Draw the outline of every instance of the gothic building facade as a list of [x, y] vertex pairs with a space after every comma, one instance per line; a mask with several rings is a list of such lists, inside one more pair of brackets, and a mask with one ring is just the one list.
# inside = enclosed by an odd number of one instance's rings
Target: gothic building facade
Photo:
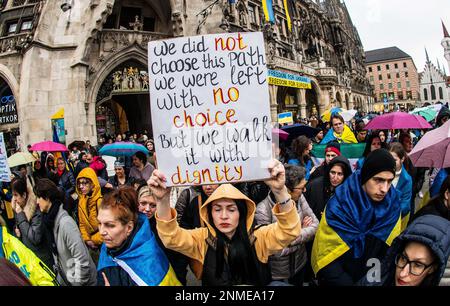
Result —
[[294, 0], [290, 28], [282, 0], [273, 0], [274, 22], [266, 22], [261, 0], [90, 0], [81, 1], [73, 0], [0, 0], [0, 98], [14, 103], [1, 114], [0, 127], [8, 141], [22, 145], [52, 138], [50, 116], [63, 108], [67, 144], [76, 139], [91, 139], [94, 144], [100, 135], [122, 133], [127, 131], [151, 133], [147, 64], [147, 45], [149, 41], [183, 36], [240, 31], [261, 31], [264, 35], [269, 69], [305, 76], [311, 80], [311, 90], [270, 85], [272, 121], [276, 121], [278, 112], [291, 111], [299, 117], [306, 117], [315, 113], [319, 115], [333, 105], [369, 111], [372, 102], [370, 85], [365, 72], [363, 46], [345, 5], [338, 0]]

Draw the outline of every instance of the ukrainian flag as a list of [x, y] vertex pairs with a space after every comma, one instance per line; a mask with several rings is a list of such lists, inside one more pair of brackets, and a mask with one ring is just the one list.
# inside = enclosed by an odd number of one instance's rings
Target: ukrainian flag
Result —
[[265, 17], [266, 22], [275, 23], [274, 13], [273, 9], [273, 5], [272, 0], [262, 0], [262, 4], [263, 10]]
[[97, 271], [100, 271], [107, 267], [113, 267], [120, 266], [138, 286], [182, 286], [178, 280], [175, 273], [162, 249], [158, 245], [155, 237], [150, 228], [149, 222], [146, 216], [140, 213], [138, 219], [138, 224], [139, 228], [128, 248], [118, 256], [113, 258], [107, 251], [105, 243], [102, 246]]
[[28, 279], [33, 286], [57, 286], [59, 285], [53, 272], [29, 249], [18, 239], [8, 233], [6, 227], [0, 227], [0, 258], [4, 258], [15, 264]]
[[329, 201], [323, 215], [314, 241], [311, 261], [313, 270], [316, 275], [322, 269], [340, 257], [345, 253], [351, 249], [355, 258], [361, 258], [364, 252], [366, 236], [371, 235], [383, 241], [390, 246], [392, 242], [401, 232], [401, 210], [398, 204], [398, 195], [395, 188], [391, 188], [382, 202], [376, 203], [372, 202], [361, 188], [360, 171], [357, 171], [341, 185], [337, 189], [335, 194]]
[[293, 0], [283, 0], [286, 14], [287, 22], [289, 31], [292, 31], [292, 19], [294, 16], [294, 7]]

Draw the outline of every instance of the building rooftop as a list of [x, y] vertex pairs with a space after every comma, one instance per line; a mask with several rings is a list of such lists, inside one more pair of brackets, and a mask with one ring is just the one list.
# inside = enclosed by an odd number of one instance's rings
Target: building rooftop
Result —
[[391, 47], [387, 48], [384, 48], [365, 52], [366, 59], [365, 63], [367, 64], [379, 62], [383, 62], [407, 58], [411, 58], [411, 56], [406, 53], [398, 48], [399, 47]]

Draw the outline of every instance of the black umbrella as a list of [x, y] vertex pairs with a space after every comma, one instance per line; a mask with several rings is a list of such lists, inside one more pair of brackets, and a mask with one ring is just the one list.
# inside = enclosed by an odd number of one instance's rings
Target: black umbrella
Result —
[[291, 142], [294, 139], [300, 136], [304, 135], [309, 138], [312, 138], [316, 136], [320, 131], [320, 129], [314, 128], [308, 125], [300, 124], [295, 124], [293, 125], [283, 126], [281, 129], [286, 132], [290, 134], [289, 135], [287, 142]]

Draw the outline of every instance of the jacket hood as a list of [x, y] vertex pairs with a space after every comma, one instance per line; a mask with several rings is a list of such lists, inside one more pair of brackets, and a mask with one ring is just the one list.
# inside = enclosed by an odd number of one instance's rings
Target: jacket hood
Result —
[[247, 231], [250, 232], [253, 224], [256, 207], [255, 203], [241, 192], [235, 187], [230, 184], [223, 184], [219, 186], [201, 207], [200, 211], [200, 215], [201, 219], [205, 222], [209, 230], [213, 236], [216, 236], [216, 233], [212, 225], [212, 219], [211, 222], [209, 221], [207, 208], [213, 201], [224, 198], [228, 199], [237, 200], [241, 200], [245, 201], [247, 208]]
[[438, 125], [440, 120], [444, 117], [446, 117], [444, 116], [450, 117], [450, 111], [447, 107], [443, 106], [439, 112], [436, 118], [436, 124]]
[[[93, 183], [92, 198], [96, 199], [100, 197], [101, 195], [101, 189], [99, 181], [97, 176], [95, 172], [92, 168], [88, 167], [82, 170], [79, 174], [76, 180], [78, 181], [79, 179], [84, 178], [90, 179]], [[82, 193], [78, 186], [78, 182], [76, 185], [76, 190], [79, 195], [82, 196]]]
[[429, 284], [431, 286], [437, 286], [444, 273], [448, 258], [450, 254], [450, 222], [444, 218], [434, 215], [424, 215], [416, 219], [406, 228], [404, 232], [395, 239], [384, 260], [381, 282], [381, 284], [392, 285], [395, 283], [395, 257], [401, 252], [402, 252], [407, 242], [415, 241], [423, 244], [429, 247], [437, 259], [438, 265], [438, 272], [435, 273]]
[[334, 166], [339, 163], [344, 165], [344, 179], [348, 178], [352, 173], [352, 171], [351, 166], [349, 161], [346, 157], [342, 156], [338, 156], [336, 157], [330, 161], [331, 162], [327, 165], [326, 172], [328, 175], [329, 178], [329, 173], [333, 167]]
[[416, 219], [393, 243], [393, 249], [395, 252], [394, 256], [401, 252], [406, 242], [415, 241], [427, 245], [435, 255], [439, 265], [438, 271], [432, 281], [431, 286], [437, 286], [444, 273], [448, 258], [450, 254], [450, 222], [447, 220], [441, 217], [433, 215], [426, 215]]

